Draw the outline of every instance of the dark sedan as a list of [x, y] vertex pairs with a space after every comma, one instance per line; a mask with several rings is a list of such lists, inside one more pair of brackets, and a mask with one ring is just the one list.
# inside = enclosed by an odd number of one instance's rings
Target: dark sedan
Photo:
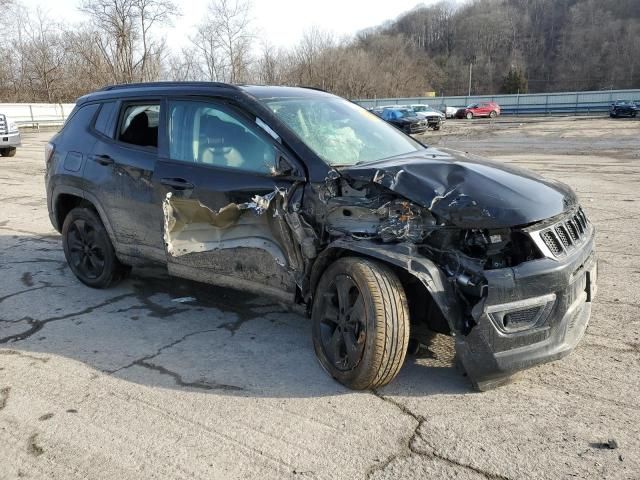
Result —
[[384, 108], [381, 110], [373, 112], [378, 114], [381, 118], [395, 126], [406, 133], [411, 134], [415, 134], [424, 133], [428, 128], [428, 121], [416, 115], [414, 111], [408, 108]]
[[640, 107], [635, 103], [630, 101], [618, 100], [610, 106], [609, 114], [611, 118], [626, 117], [635, 117], [640, 109]]

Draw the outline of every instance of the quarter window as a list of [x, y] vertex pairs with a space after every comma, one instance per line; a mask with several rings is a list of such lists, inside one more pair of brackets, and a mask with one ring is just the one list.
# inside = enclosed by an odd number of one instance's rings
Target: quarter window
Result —
[[94, 127], [96, 131], [108, 137], [112, 137], [113, 135], [112, 119], [113, 113], [115, 109], [115, 102], [107, 102], [102, 104], [98, 115], [96, 119]]
[[118, 140], [122, 142], [134, 145], [149, 147], [157, 147], [158, 139], [158, 135], [159, 113], [160, 109], [159, 104], [147, 104], [142, 104], [128, 105], [124, 107], [124, 111], [118, 133]]
[[276, 153], [275, 147], [260, 135], [255, 126], [241, 118], [231, 109], [225, 106], [207, 102], [189, 101], [169, 101], [168, 125], [170, 158], [175, 160], [260, 173], [270, 173], [275, 165]]

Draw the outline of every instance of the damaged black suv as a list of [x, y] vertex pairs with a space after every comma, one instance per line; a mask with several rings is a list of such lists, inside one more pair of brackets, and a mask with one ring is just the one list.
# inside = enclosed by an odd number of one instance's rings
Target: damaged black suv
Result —
[[154, 83], [109, 87], [79, 99], [67, 123], [46, 147], [46, 181], [50, 219], [63, 236], [64, 253], [73, 272], [86, 285], [103, 289], [124, 276], [131, 267], [150, 261], [165, 263], [171, 275], [260, 293], [305, 306], [312, 319], [313, 344], [321, 364], [331, 376], [351, 388], [364, 389], [385, 385], [398, 374], [410, 343], [426, 342], [434, 331], [454, 336], [457, 359], [477, 388], [485, 389], [503, 382], [514, 371], [565, 356], [575, 347], [586, 328], [596, 287], [595, 231], [569, 187], [517, 169], [461, 153], [427, 147], [357, 105], [328, 93], [306, 88], [240, 86], [212, 83]]

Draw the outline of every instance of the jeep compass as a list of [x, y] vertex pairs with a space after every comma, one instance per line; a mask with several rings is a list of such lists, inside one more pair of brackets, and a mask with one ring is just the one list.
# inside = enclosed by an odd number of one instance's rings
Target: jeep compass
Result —
[[315, 89], [191, 82], [116, 85], [82, 97], [63, 128], [46, 147], [46, 182], [50, 220], [62, 234], [65, 257], [78, 280], [91, 287], [104, 288], [124, 277], [132, 266], [161, 261], [171, 275], [266, 295], [305, 306], [312, 320], [313, 346], [323, 368], [338, 381], [354, 389], [372, 389], [389, 383], [400, 370], [409, 347], [437, 332], [453, 336], [458, 360], [475, 387], [482, 390], [501, 384], [515, 371], [569, 354], [586, 330], [597, 281], [594, 229], [570, 187], [532, 173], [456, 151], [428, 147], [352, 102]]

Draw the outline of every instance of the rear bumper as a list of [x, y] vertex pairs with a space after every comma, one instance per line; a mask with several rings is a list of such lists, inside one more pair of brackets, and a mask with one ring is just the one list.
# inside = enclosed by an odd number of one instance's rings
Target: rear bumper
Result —
[[21, 136], [19, 132], [15, 132], [8, 134], [0, 134], [0, 148], [13, 148], [21, 146]]
[[[577, 345], [586, 330], [591, 312], [591, 304], [597, 288], [597, 261], [593, 236], [583, 247], [561, 262], [556, 260], [544, 259], [525, 263], [515, 268], [487, 271], [488, 293], [486, 298], [473, 308], [473, 314], [476, 324], [467, 335], [456, 336], [456, 351], [458, 359], [476, 388], [486, 390], [505, 382], [512, 373], [542, 363], [553, 361], [568, 355]], [[534, 311], [540, 305], [540, 317], [531, 327], [516, 331], [506, 331], [503, 322], [505, 312], [513, 311], [516, 306], [520, 311], [527, 306]]]

